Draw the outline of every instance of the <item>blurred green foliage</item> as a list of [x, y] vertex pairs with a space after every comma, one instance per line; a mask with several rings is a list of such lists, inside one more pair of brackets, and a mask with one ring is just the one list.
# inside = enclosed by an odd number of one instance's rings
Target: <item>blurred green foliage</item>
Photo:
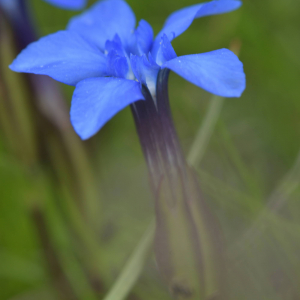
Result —
[[[9, 97], [2, 91], [0, 96], [11, 114], [1, 114], [0, 141], [0, 299], [67, 299], [102, 299], [111, 286], [144, 232], [153, 215], [153, 200], [148, 183], [146, 166], [141, 152], [132, 117], [128, 108], [116, 115], [94, 138], [82, 143], [71, 133], [64, 134], [44, 121], [45, 117], [33, 107], [31, 97], [19, 98], [24, 84], [19, 75], [12, 75], [6, 66], [16, 53], [4, 57], [2, 50], [1, 75], [10, 86]], [[296, 0], [244, 0], [243, 8], [233, 13], [196, 20], [188, 30], [174, 41], [173, 45], [178, 55], [204, 52], [228, 46], [232, 40], [238, 40], [242, 46], [240, 54], [247, 77], [247, 89], [240, 99], [226, 99], [214, 133], [200, 165], [196, 167], [204, 193], [219, 221], [226, 240], [231, 299], [288, 299], [295, 300], [300, 298], [299, 282], [300, 278], [300, 211], [299, 196], [300, 164], [297, 158], [300, 147], [299, 55], [300, 49], [300, 2]], [[172, 73], [169, 84], [170, 97], [175, 123], [184, 150], [187, 154], [210, 102], [212, 96]], [[149, 1], [127, 0], [138, 18], [147, 20], [157, 33], [168, 15], [178, 8], [198, 3], [194, 0], [155, 0]], [[32, 15], [39, 35], [44, 35], [64, 28], [73, 13], [54, 8], [39, 0], [32, 0]], [[152, 257], [147, 262], [145, 269], [128, 299], [171, 299], [161, 280]], [[69, 105], [73, 88], [61, 86]]]

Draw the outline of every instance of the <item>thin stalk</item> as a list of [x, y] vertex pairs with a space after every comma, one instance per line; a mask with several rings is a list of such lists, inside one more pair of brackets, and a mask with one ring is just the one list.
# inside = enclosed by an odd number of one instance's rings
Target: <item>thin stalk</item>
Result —
[[232, 251], [237, 251], [241, 247], [247, 247], [248, 244], [254, 243], [255, 239], [260, 236], [263, 232], [266, 225], [266, 221], [272, 219], [272, 214], [279, 211], [283, 206], [286, 202], [292, 193], [299, 187], [300, 175], [300, 151], [294, 165], [290, 171], [282, 178], [281, 183], [277, 187], [271, 194], [268, 199], [266, 207], [260, 213], [253, 223], [243, 234], [238, 240], [231, 248]]
[[103, 300], [116, 300], [125, 299], [128, 295], [133, 287], [136, 283], [143, 269], [144, 265], [149, 253], [152, 246], [155, 232], [155, 220], [153, 219], [132, 254], [125, 265], [121, 273], [116, 281], [110, 291]]
[[224, 102], [224, 98], [217, 96], [213, 96], [210, 102], [208, 110], [202, 123], [197, 133], [188, 155], [187, 160], [191, 166], [198, 166], [204, 155], [211, 137], [216, 124], [219, 118], [222, 107]]
[[225, 149], [227, 152], [236, 169], [250, 192], [259, 199], [262, 199], [262, 195], [261, 190], [256, 180], [249, 171], [241, 156], [232, 139], [228, 130], [223, 122], [220, 122], [220, 132], [222, 136], [224, 144]]

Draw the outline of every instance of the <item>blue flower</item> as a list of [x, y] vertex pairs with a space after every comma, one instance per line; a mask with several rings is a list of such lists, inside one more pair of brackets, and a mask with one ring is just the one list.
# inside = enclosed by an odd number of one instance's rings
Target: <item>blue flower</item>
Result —
[[76, 86], [73, 96], [70, 115], [74, 129], [82, 139], [87, 139], [96, 133], [108, 120], [125, 107], [136, 101], [144, 99], [141, 89], [142, 85], [147, 86], [152, 95], [155, 96], [156, 81], [159, 70], [168, 68], [194, 84], [214, 94], [226, 97], [239, 97], [245, 88], [245, 77], [242, 64], [234, 53], [226, 49], [200, 54], [177, 56], [170, 42], [185, 31], [191, 24], [195, 18], [232, 11], [240, 7], [241, 2], [236, 0], [216, 0], [191, 6], [175, 12], [169, 16], [162, 29], [154, 39], [152, 27], [142, 19], [135, 30], [135, 15], [124, 0], [105, 0], [97, 3], [84, 13], [71, 19], [66, 30], [49, 35], [31, 44], [19, 54], [10, 67], [13, 71], [47, 75], [66, 84]]

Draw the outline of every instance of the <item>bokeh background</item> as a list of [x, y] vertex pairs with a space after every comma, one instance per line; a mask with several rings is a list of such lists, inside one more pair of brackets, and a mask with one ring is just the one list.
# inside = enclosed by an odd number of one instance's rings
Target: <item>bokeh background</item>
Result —
[[[64, 95], [63, 104], [50, 105], [35, 101], [28, 86], [28, 78], [13, 73], [6, 68], [16, 54], [9, 31], [2, 32], [0, 36], [1, 49], [0, 102], [0, 299], [26, 300], [45, 299], [103, 299], [143, 234], [153, 216], [153, 199], [148, 182], [147, 172], [129, 107], [119, 113], [94, 137], [84, 143], [78, 139], [68, 124], [68, 112], [73, 88], [58, 85]], [[247, 78], [247, 88], [241, 98], [225, 100], [221, 113], [201, 162], [195, 165], [204, 194], [224, 233], [228, 263], [228, 282], [231, 299], [248, 299], [293, 300], [300, 299], [300, 151], [300, 55], [300, 2], [296, 0], [244, 0], [242, 8], [232, 13], [195, 20], [190, 28], [172, 43], [178, 55], [206, 52], [229, 46], [233, 43], [241, 46], [240, 55]], [[207, 112], [212, 96], [176, 75], [171, 73], [169, 84], [170, 99], [175, 123], [186, 156]], [[168, 15], [179, 8], [198, 3], [194, 0], [154, 0], [150, 1], [128, 0], [138, 19], [146, 19], [157, 33]], [[172, 299], [157, 270], [153, 254], [150, 254], [142, 274], [127, 299], [135, 300]], [[65, 28], [69, 18], [76, 13], [61, 10], [38, 0], [28, 1], [37, 34], [42, 36]], [[47, 98], [47, 91], [42, 89], [41, 96]]]

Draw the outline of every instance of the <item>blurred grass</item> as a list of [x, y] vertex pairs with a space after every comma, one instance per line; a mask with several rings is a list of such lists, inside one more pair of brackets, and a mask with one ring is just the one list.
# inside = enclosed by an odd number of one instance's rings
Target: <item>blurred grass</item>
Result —
[[[199, 178], [206, 196], [220, 223], [228, 247], [229, 283], [232, 299], [300, 299], [299, 283], [300, 276], [299, 255], [300, 245], [299, 208], [299, 165], [295, 164], [300, 147], [299, 56], [300, 4], [297, 0], [257, 1], [244, 0], [244, 5], [238, 12], [196, 20], [188, 30], [174, 41], [173, 45], [178, 55], [203, 52], [229, 46], [230, 40], [237, 38], [241, 40], [242, 46], [240, 57], [244, 64], [247, 77], [247, 88], [241, 99], [226, 99], [221, 115], [199, 168]], [[101, 216], [92, 225], [83, 220], [80, 208], [74, 204], [74, 191], [70, 188], [74, 182], [57, 131], [43, 132], [43, 138], [37, 127], [33, 128], [40, 153], [40, 144], [47, 140], [49, 149], [38, 156], [33, 155], [34, 167], [23, 160], [21, 153], [31, 145], [22, 139], [27, 136], [12, 127], [13, 134], [5, 135], [5, 127], [1, 126], [0, 133], [0, 299], [58, 299], [52, 284], [53, 274], [49, 265], [49, 248], [45, 251], [37, 225], [32, 215], [36, 210], [40, 212], [51, 243], [50, 256], [54, 253], [54, 262], [63, 270], [59, 273], [78, 299], [101, 299], [113, 283], [151, 219], [153, 212], [152, 197], [148, 185], [146, 168], [129, 109], [125, 109], [110, 121], [95, 137], [81, 145], [89, 156], [91, 172], [96, 180], [97, 195], [91, 196], [101, 203]], [[171, 102], [176, 126], [184, 149], [187, 153], [209, 105], [210, 95], [171, 73], [169, 88]], [[158, 32], [167, 16], [175, 10], [198, 2], [191, 0], [154, 0], [145, 2], [128, 0], [138, 19], [144, 18], [153, 25], [154, 31]], [[33, 7], [32, 12], [41, 36], [63, 28], [74, 13], [56, 9], [39, 0], [32, 0]], [[145, 270], [128, 299], [171, 299], [155, 268], [155, 263], [152, 258], [147, 264]], [[271, 212], [267, 204], [285, 176], [295, 166], [294, 177], [286, 177], [287, 183], [277, 196], [282, 200], [282, 205]], [[19, 103], [16, 109], [35, 126], [40, 126], [31, 112], [20, 108], [28, 103]], [[73, 88], [62, 86], [66, 99], [70, 101]], [[14, 78], [15, 94], [22, 89]], [[6, 124], [15, 124], [10, 115]], [[60, 171], [53, 165], [59, 159]], [[248, 237], [249, 228], [256, 233]], [[2, 66], [8, 76], [14, 76]], [[289, 190], [290, 183], [294, 183], [293, 190]], [[27, 132], [29, 127], [19, 127]], [[1, 121], [8, 116], [1, 114]]]

